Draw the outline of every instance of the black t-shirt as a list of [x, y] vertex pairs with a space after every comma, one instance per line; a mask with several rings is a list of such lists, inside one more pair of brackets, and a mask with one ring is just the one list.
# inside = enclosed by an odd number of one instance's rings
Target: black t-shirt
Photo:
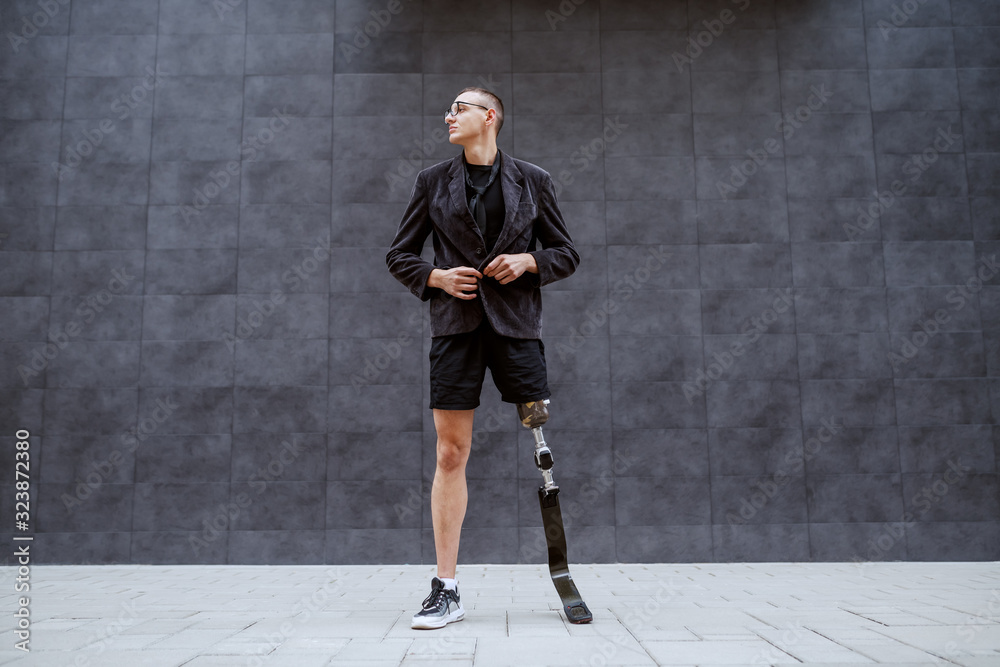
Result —
[[[505, 215], [505, 206], [502, 193], [501, 178], [502, 174], [498, 173], [494, 181], [486, 191], [484, 197], [486, 212], [486, 229], [481, 229], [486, 242], [486, 252], [491, 252], [502, 229]], [[473, 183], [478, 187], [482, 187], [489, 181], [492, 165], [487, 166], [468, 164], [469, 175]], [[476, 193], [470, 187], [466, 186], [467, 203], [471, 201], [472, 196]], [[476, 216], [472, 211], [473, 220]]]

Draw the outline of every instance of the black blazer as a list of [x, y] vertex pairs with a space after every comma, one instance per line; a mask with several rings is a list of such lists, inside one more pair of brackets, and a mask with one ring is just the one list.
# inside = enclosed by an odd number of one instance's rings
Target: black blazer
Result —
[[[502, 335], [522, 339], [540, 338], [542, 321], [541, 286], [571, 276], [580, 261], [561, 214], [550, 174], [536, 165], [502, 154], [500, 175], [506, 212], [503, 227], [492, 251], [486, 254], [484, 238], [468, 207], [464, 179], [463, 158], [461, 153], [454, 158], [423, 170], [418, 175], [395, 237], [385, 258], [390, 273], [419, 298], [430, 303], [432, 337], [468, 332], [477, 328], [485, 314], [494, 330]], [[537, 261], [538, 274], [526, 272], [512, 282], [502, 285], [492, 277], [480, 279], [476, 299], [466, 300], [453, 297], [442, 289], [427, 287], [427, 280], [432, 270], [468, 266], [481, 271], [498, 255], [530, 252]], [[420, 257], [427, 235], [433, 236], [434, 264]]]

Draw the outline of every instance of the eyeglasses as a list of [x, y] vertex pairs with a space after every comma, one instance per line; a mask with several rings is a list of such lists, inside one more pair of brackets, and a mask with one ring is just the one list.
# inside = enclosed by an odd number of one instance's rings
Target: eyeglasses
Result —
[[489, 107], [462, 101], [457, 101], [452, 104], [450, 108], [445, 112], [444, 117], [446, 121], [449, 116], [457, 116], [462, 110], [459, 105], [473, 106], [482, 108], [488, 111]]

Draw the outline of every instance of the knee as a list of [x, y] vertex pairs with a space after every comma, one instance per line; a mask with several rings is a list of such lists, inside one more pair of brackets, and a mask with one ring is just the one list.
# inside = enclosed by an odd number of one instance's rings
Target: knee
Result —
[[469, 451], [469, 446], [461, 443], [453, 442], [439, 439], [437, 445], [437, 466], [446, 472], [454, 472], [463, 469], [468, 459]]

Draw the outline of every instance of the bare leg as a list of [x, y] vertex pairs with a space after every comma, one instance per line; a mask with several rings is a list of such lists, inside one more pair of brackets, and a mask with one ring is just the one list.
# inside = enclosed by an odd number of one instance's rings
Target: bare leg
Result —
[[455, 578], [460, 536], [467, 505], [467, 488], [465, 471], [471, 447], [474, 410], [447, 410], [433, 409], [437, 437], [436, 453], [437, 461], [431, 499], [438, 577]]

